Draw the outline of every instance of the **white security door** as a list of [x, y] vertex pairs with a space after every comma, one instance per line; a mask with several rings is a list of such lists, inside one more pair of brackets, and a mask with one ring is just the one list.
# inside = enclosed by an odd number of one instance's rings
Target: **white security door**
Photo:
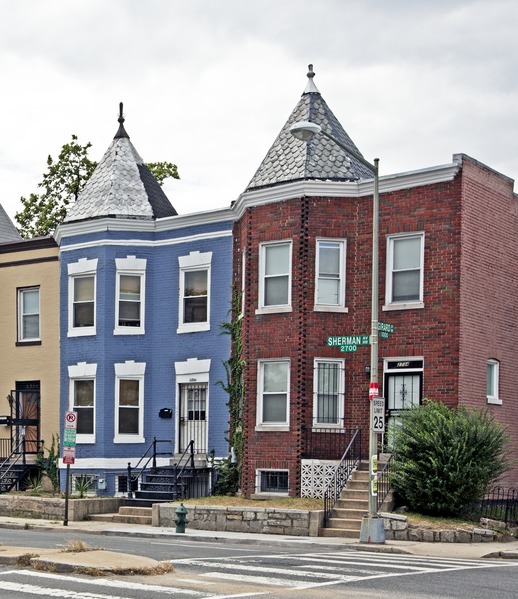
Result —
[[181, 394], [179, 442], [181, 453], [185, 450], [191, 441], [193, 441], [193, 448], [195, 453], [207, 453], [207, 384], [181, 384]]

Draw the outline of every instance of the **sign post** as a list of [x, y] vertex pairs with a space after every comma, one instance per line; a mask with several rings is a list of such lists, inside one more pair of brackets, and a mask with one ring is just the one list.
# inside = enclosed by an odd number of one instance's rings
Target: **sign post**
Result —
[[77, 412], [72, 411], [65, 412], [64, 424], [63, 447], [63, 462], [66, 466], [65, 506], [64, 520], [63, 525], [68, 527], [68, 514], [70, 485], [70, 465], [75, 463], [76, 434], [77, 428]]

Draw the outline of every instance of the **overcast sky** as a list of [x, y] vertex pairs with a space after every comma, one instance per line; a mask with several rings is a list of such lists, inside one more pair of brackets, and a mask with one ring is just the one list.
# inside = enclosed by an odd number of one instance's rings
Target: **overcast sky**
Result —
[[511, 0], [0, 0], [0, 201], [12, 219], [21, 208], [20, 197], [36, 191], [49, 154], [55, 156], [74, 133], [81, 143], [92, 142], [91, 159], [100, 160], [117, 130], [118, 103], [124, 101], [125, 128], [145, 162], [168, 160], [177, 163], [182, 181], [167, 183], [164, 189], [179, 214], [229, 206], [245, 188], [306, 87], [307, 64], [314, 63], [315, 83], [327, 103], [367, 159], [379, 157], [382, 176], [451, 162], [453, 153], [464, 152], [513, 179], [518, 176], [518, 2]]

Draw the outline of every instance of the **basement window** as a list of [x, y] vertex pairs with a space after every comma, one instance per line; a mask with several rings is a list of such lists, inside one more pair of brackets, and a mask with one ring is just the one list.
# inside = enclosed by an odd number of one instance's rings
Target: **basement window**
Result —
[[286, 470], [260, 470], [258, 473], [258, 488], [257, 492], [262, 493], [274, 493], [287, 495], [289, 491], [289, 472]]

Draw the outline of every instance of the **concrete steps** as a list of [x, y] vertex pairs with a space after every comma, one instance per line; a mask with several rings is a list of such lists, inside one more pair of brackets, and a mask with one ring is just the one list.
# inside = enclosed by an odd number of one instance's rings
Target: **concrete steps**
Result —
[[135, 524], [148, 525], [152, 525], [152, 508], [148, 507], [121, 506], [118, 513], [99, 514], [91, 515], [90, 519], [94, 521]]

